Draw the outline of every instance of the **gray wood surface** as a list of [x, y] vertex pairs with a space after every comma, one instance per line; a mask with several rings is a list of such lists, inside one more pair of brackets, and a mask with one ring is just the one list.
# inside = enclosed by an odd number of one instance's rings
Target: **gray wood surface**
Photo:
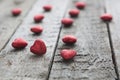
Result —
[[[37, 0], [37, 1], [29, 13], [25, 18], [24, 20], [8, 43], [5, 48], [5, 49], [2, 50], [0, 54], [0, 80], [46, 80], [49, 74], [49, 67], [51, 66], [51, 62], [54, 51], [57, 41], [57, 36], [58, 36], [61, 24], [61, 19], [63, 18], [64, 14], [65, 11], [69, 0], [63, 0], [65, 1], [59, 0]], [[41, 56], [36, 56], [30, 52], [29, 48], [37, 38], [40, 38], [45, 41], [45, 42], [47, 46], [47, 52], [45, 55]], [[19, 38], [17, 37], [21, 37], [27, 40], [29, 44], [25, 49], [21, 50], [14, 50], [11, 46], [12, 41], [16, 38]], [[43, 26], [44, 30], [41, 35], [36, 35], [31, 32], [30, 33], [30, 28], [34, 25], [39, 25]], [[35, 15], [39, 13], [44, 13], [45, 17], [45, 19], [41, 22], [43, 23], [36, 24], [34, 23], [33, 18], [34, 14]], [[44, 6], [46, 4], [51, 4], [53, 7], [52, 11], [48, 12], [44, 12], [42, 8], [43, 4]]]
[[[32, 1], [26, 0], [1, 0], [0, 3], [0, 51], [5, 46], [12, 35], [17, 28], [20, 23], [21, 23], [24, 18], [24, 17], [27, 13], [29, 10], [30, 8], [31, 10], [32, 4], [36, 1], [34, 0], [30, 0]], [[14, 8], [21, 8], [22, 10], [22, 14], [21, 15], [17, 17], [13, 17], [11, 13], [11, 10]]]
[[[81, 12], [78, 18], [75, 19], [75, 23], [69, 28], [62, 28], [58, 45], [57, 50], [56, 50], [52, 68], [49, 80], [116, 80], [116, 75], [113, 63], [112, 61], [111, 50], [110, 48], [108, 35], [106, 23], [105, 25], [99, 18], [100, 15], [104, 13], [104, 0], [84, 0], [85, 1], [87, 5], [85, 9], [83, 10], [81, 10]], [[60, 50], [65, 49], [67, 48], [68, 49], [73, 49], [77, 50], [77, 55], [73, 60], [69, 61], [63, 61], [61, 57], [60, 56]], [[65, 45], [61, 40], [64, 35], [67, 35], [65, 34], [70, 34], [75, 36], [78, 38], [78, 42], [74, 45]], [[73, 6], [76, 1], [79, 1], [77, 0], [70, 0], [72, 1], [68, 10], [75, 7]], [[69, 17], [67, 13], [65, 17]], [[83, 1], [82, 0], [78, 0], [81, 1]]]
[[106, 6], [105, 6], [106, 8], [106, 12], [112, 14], [113, 18], [112, 22], [110, 22], [108, 26], [109, 26], [110, 30], [111, 38], [113, 39], [111, 39], [113, 46], [112, 44], [114, 55], [115, 55], [116, 63], [117, 63], [116, 66], [118, 69], [119, 77], [120, 79], [120, 15], [119, 17], [120, 11], [120, 0], [106, 0]]

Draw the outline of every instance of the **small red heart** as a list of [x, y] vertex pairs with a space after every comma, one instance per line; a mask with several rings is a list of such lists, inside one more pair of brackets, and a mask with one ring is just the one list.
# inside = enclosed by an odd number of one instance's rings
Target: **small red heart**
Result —
[[104, 21], [111, 21], [112, 19], [112, 15], [108, 13], [106, 13], [102, 15], [101, 16], [100, 18]]
[[86, 5], [85, 2], [78, 2], [74, 5], [79, 9], [84, 9]]
[[45, 11], [50, 11], [52, 8], [52, 6], [50, 5], [44, 5], [43, 8]]
[[34, 54], [38, 55], [42, 55], [46, 53], [47, 49], [45, 44], [43, 40], [39, 39], [38, 39], [36, 40], [35, 40], [34, 44], [31, 46], [30, 51]]
[[17, 16], [21, 14], [22, 10], [19, 8], [14, 8], [16, 9], [12, 9], [12, 11], [11, 11], [13, 15], [13, 16]]
[[79, 15], [80, 11], [77, 9], [72, 9], [69, 11], [69, 15], [72, 17], [77, 17]]
[[73, 19], [69, 18], [63, 18], [61, 22], [64, 26], [71, 26], [73, 23]]
[[44, 29], [40, 26], [33, 26], [32, 28], [31, 26], [31, 31], [37, 34], [42, 32], [43, 30]]
[[77, 53], [75, 50], [63, 49], [65, 50], [60, 51], [61, 57], [65, 60], [69, 60], [75, 57]]
[[12, 47], [16, 48], [14, 49], [19, 49], [24, 48], [28, 45], [27, 41], [21, 38], [19, 38], [15, 39], [12, 43]]
[[63, 42], [67, 44], [74, 44], [77, 40], [78, 39], [74, 36], [70, 35], [65, 35], [62, 39]]
[[36, 23], [40, 22], [44, 19], [44, 15], [42, 14], [38, 14], [34, 16], [34, 20]]

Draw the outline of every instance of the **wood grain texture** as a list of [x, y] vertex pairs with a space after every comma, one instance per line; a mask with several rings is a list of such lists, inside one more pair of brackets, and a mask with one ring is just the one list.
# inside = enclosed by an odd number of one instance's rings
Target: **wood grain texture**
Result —
[[[108, 35], [106, 23], [105, 25], [99, 18], [99, 17], [103, 12], [104, 14], [104, 0], [82, 0], [85, 1], [87, 5], [85, 9], [83, 10], [81, 10], [81, 12], [78, 18], [74, 19], [75, 21], [73, 25], [69, 28], [67, 28], [63, 27], [61, 31], [60, 37], [56, 53], [55, 54], [54, 60], [50, 76], [49, 80], [115, 80], [116, 78], [116, 76], [113, 63], [112, 62], [111, 50], [110, 48]], [[72, 60], [68, 61], [64, 61], [60, 56], [60, 50], [62, 50], [63, 49], [73, 49], [77, 50], [77, 56]], [[65, 45], [61, 40], [64, 35], [66, 35], [69, 34], [76, 36], [78, 39], [77, 43], [73, 45]], [[75, 7], [74, 5], [76, 1], [82, 1], [80, 0], [72, 0], [71, 4], [68, 5], [70, 5], [68, 10]], [[69, 17], [67, 13], [65, 17]]]
[[[64, 15], [65, 9], [66, 11], [67, 4], [69, 0], [63, 0], [65, 1], [59, 0], [38, 0], [33, 7], [30, 12], [25, 18], [23, 22], [12, 37], [7, 45], [4, 50], [1, 51], [0, 56], [0, 80], [46, 80], [48, 76], [49, 72], [49, 67], [51, 64], [51, 62], [54, 50], [57, 40], [57, 36], [58, 36], [61, 24], [60, 22]], [[40, 38], [45, 41], [45, 42], [47, 46], [47, 52], [45, 55], [41, 56], [36, 56], [30, 52], [29, 48], [37, 38]], [[20, 50], [15, 50], [11, 47], [11, 43], [15, 38], [19, 38], [17, 37], [21, 37], [27, 40], [29, 44], [26, 49]], [[35, 25], [39, 25], [43, 26], [44, 30], [42, 34], [38, 35], [33, 34], [30, 30], [31, 27]], [[33, 18], [34, 14], [35, 15], [40, 13], [44, 13], [45, 17], [45, 19], [41, 22], [43, 23], [36, 24], [34, 23]], [[52, 11], [48, 12], [44, 12], [42, 8], [43, 4], [44, 6], [46, 4], [51, 4], [53, 7]]]
[[[29, 0], [2, 0], [0, 3], [0, 12], [1, 10], [0, 15], [0, 51], [3, 47], [4, 49], [4, 47], [14, 32], [18, 26], [22, 21], [24, 17], [32, 6], [34, 4], [35, 0], [27, 1]], [[14, 17], [12, 16], [11, 11], [13, 8], [21, 8], [22, 10], [22, 14], [20, 16]]]
[[109, 26], [112, 40], [113, 46], [112, 46], [114, 50], [115, 55], [116, 59], [115, 57], [117, 64], [119, 75], [120, 78], [120, 18], [119, 13], [120, 15], [120, 8], [119, 10], [120, 6], [119, 3], [120, 5], [120, 0], [106, 0], [106, 7], [105, 5], [106, 9], [106, 12], [112, 14], [113, 18], [112, 22], [110, 22], [108, 26]]

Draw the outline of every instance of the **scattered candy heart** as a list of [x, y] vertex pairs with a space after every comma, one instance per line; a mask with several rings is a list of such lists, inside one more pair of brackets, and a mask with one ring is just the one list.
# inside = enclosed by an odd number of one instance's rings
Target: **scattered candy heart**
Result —
[[47, 5], [43, 6], [43, 9], [46, 11], [50, 11], [52, 8], [52, 6], [50, 5]]
[[77, 9], [72, 9], [69, 11], [69, 15], [72, 17], [77, 17], [79, 15], [80, 11]]
[[75, 57], [77, 53], [75, 50], [65, 49], [60, 51], [61, 57], [65, 60], [69, 60]]
[[67, 44], [74, 44], [77, 40], [78, 39], [74, 36], [70, 35], [65, 35], [62, 39], [63, 42]]
[[24, 48], [28, 45], [27, 41], [21, 38], [16, 38], [12, 43], [12, 47], [16, 48], [14, 49], [19, 49]]
[[106, 13], [102, 15], [101, 16], [100, 18], [104, 21], [111, 21], [112, 19], [112, 15], [108, 13]]
[[34, 16], [34, 20], [36, 23], [40, 22], [44, 19], [44, 15], [42, 14], [38, 14]]
[[69, 18], [63, 18], [61, 22], [64, 26], [71, 26], [73, 23], [73, 19]]
[[21, 14], [22, 10], [19, 8], [14, 8], [16, 9], [12, 9], [12, 11], [11, 11], [13, 15], [13, 16], [17, 16]]
[[38, 39], [36, 40], [35, 40], [34, 44], [31, 46], [30, 51], [34, 54], [38, 55], [42, 55], [46, 53], [47, 49], [45, 44], [43, 40], [39, 39]]
[[74, 5], [79, 9], [84, 9], [86, 5], [84, 2], [78, 2]]
[[31, 29], [31, 31], [37, 34], [42, 32], [43, 30], [44, 29], [40, 26], [33, 26]]

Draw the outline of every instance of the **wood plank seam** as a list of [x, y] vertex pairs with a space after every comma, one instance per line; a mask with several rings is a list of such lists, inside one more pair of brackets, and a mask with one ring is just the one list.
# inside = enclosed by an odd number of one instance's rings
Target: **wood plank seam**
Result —
[[120, 0], [106, 0], [106, 10], [108, 14], [109, 12], [112, 16], [113, 17], [112, 21], [108, 24], [109, 26], [109, 30], [110, 28], [112, 42], [113, 44], [112, 43], [113, 46], [115, 58], [118, 71], [119, 75], [119, 80], [120, 78], [120, 15], [119, 17], [120, 11]]
[[[55, 54], [57, 50], [58, 44], [60, 39], [60, 35], [62, 30], [63, 25], [61, 23], [61, 25], [58, 35], [56, 43], [53, 54], [51, 62], [49, 69], [49, 71], [48, 75], [47, 80], [49, 80], [50, 75], [52, 68], [52, 67], [54, 60]], [[65, 10], [63, 18], [66, 16], [67, 9], [70, 2], [70, 0], [67, 4], [66, 10]]]
[[[107, 27], [108, 36], [111, 50], [112, 58], [114, 66], [115, 71], [117, 78], [116, 80], [120, 80], [119, 75], [118, 68], [116, 60], [115, 53], [113, 46], [113, 43], [111, 35], [110, 27], [108, 22], [106, 23], [105, 23]], [[107, 13], [107, 10], [105, 6], [104, 7], [104, 12]]]

